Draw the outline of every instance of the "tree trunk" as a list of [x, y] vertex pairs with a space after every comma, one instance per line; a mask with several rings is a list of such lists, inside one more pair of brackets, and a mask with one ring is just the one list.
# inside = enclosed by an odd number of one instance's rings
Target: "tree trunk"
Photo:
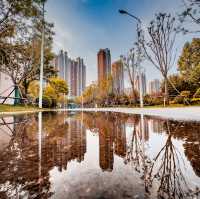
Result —
[[136, 104], [137, 98], [137, 96], [134, 88], [134, 84], [132, 84], [132, 91], [133, 103]]
[[26, 80], [26, 78], [23, 82], [24, 91], [23, 95], [24, 93], [25, 98], [27, 98], [28, 93], [29, 81]]
[[165, 90], [164, 97], [164, 106], [167, 105], [169, 105], [169, 97], [168, 86], [168, 82], [167, 77], [164, 77], [164, 86]]

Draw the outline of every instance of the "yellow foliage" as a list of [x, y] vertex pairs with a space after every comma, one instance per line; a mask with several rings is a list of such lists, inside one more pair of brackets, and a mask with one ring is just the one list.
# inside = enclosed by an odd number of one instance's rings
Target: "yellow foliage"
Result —
[[39, 82], [35, 80], [36, 81], [32, 81], [29, 86], [28, 91], [29, 96], [34, 99], [38, 97], [39, 95]]

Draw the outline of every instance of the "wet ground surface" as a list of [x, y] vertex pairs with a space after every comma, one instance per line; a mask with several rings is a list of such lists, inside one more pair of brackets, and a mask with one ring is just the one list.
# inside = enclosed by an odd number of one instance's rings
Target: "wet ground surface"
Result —
[[60, 199], [71, 198], [76, 199], [80, 198], [87, 199], [97, 198], [101, 199], [142, 198], [200, 198], [199, 194], [200, 182], [200, 122], [168, 120], [160, 118], [139, 115], [105, 112], [77, 113], [52, 112], [44, 113], [0, 117], [0, 198], [51, 198]]

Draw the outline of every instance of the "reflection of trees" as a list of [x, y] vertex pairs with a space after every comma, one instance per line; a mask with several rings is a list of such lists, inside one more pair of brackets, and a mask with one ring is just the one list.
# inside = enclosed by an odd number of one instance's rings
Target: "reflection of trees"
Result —
[[142, 157], [143, 157], [142, 148], [141, 135], [139, 129], [137, 127], [139, 124], [139, 118], [136, 116], [131, 116], [133, 117], [129, 118], [129, 125], [130, 123], [133, 127], [133, 131], [131, 140], [128, 146], [127, 147], [127, 152], [125, 162], [132, 162], [135, 167], [135, 170], [139, 172], [140, 172]]
[[[30, 120], [25, 123], [19, 123], [25, 119], [21, 116], [15, 119], [14, 133], [10, 142], [10, 144], [4, 152], [0, 156], [0, 176], [1, 174], [0, 183], [0, 197], [4, 197], [4, 196], [16, 198], [20, 197], [37, 198], [47, 198], [54, 194], [50, 192], [49, 171], [56, 166], [60, 171], [67, 168], [67, 163], [74, 159], [81, 161], [83, 160], [86, 149], [86, 145], [85, 128], [81, 129], [81, 124], [79, 121], [73, 120], [66, 122], [66, 115], [62, 113], [59, 114], [54, 113], [50, 114], [43, 114], [43, 126], [41, 150], [41, 161], [39, 161], [38, 148], [38, 118], [34, 115], [29, 115]], [[68, 130], [70, 125], [70, 131]]]
[[196, 122], [182, 122], [178, 129], [175, 131], [174, 132], [174, 127], [176, 126], [178, 122], [174, 121], [170, 121], [169, 129], [170, 128], [171, 130], [174, 138], [184, 140], [183, 148], [184, 146], [185, 151], [184, 151], [186, 156], [190, 162], [193, 168], [196, 175], [200, 177], [200, 124]]
[[[168, 136], [167, 140], [165, 144], [159, 152], [154, 159], [154, 162], [151, 164], [148, 179], [149, 186], [150, 184], [151, 186], [153, 181], [156, 177], [160, 182], [158, 192], [159, 197], [162, 198], [167, 196], [167, 198], [181, 198], [186, 197], [186, 195], [183, 187], [187, 187], [187, 185], [184, 176], [180, 167], [180, 163], [179, 154], [177, 154], [177, 150], [174, 145], [172, 141], [172, 135], [169, 129], [168, 122], [166, 122], [166, 128]], [[155, 168], [156, 171], [153, 173]], [[156, 169], [156, 165], [157, 163], [157, 167]]]
[[[185, 178], [185, 170], [183, 173], [184, 162], [182, 157], [178, 150], [174, 144], [172, 139], [177, 138], [186, 141], [183, 145], [185, 149], [186, 156], [192, 155], [190, 160], [193, 166], [194, 165], [199, 169], [199, 131], [200, 127], [188, 122], [187, 125], [184, 122], [168, 121], [161, 119], [154, 119], [153, 131], [161, 133], [165, 132], [167, 136], [167, 139], [164, 145], [157, 154], [153, 160], [146, 156], [145, 152], [144, 141], [148, 140], [145, 132], [147, 128], [147, 123], [150, 118], [151, 122], [153, 119], [148, 117], [144, 118], [144, 122], [143, 129], [141, 127], [141, 120], [137, 117], [132, 117], [132, 122], [128, 122], [132, 125], [133, 129], [133, 133], [131, 138], [131, 142], [127, 145], [126, 163], [131, 163], [134, 167], [137, 172], [141, 173], [141, 176], [144, 180], [144, 184], [146, 192], [150, 192], [153, 184], [158, 184], [158, 198], [192, 198], [194, 194], [188, 187], [188, 182]], [[192, 149], [197, 146], [198, 144], [198, 151], [197, 148]], [[143, 140], [141, 139], [143, 134]], [[196, 173], [198, 173], [196, 168]], [[130, 117], [128, 120], [130, 121]], [[195, 132], [195, 136], [193, 132]]]
[[[186, 180], [183, 172], [181, 166], [184, 166], [184, 162], [181, 156], [181, 155], [176, 147], [173, 143], [173, 138], [180, 138], [183, 140], [185, 138], [180, 135], [184, 135], [183, 134], [182, 130], [186, 130], [182, 127], [186, 126], [182, 122], [166, 121], [162, 121], [163, 127], [164, 128], [167, 135], [167, 139], [165, 144], [164, 145], [158, 153], [151, 164], [149, 164], [149, 168], [147, 182], [148, 187], [151, 187], [153, 182], [156, 179], [159, 183], [158, 194], [159, 198], [192, 198], [193, 196], [191, 189], [189, 189], [187, 180]], [[186, 131], [187, 135], [191, 133], [192, 133], [191, 128], [190, 131]], [[181, 131], [180, 133], [180, 129], [182, 129]]]

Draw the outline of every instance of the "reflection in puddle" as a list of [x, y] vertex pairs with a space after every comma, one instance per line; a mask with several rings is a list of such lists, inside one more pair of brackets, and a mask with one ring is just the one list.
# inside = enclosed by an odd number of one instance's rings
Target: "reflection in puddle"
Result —
[[60, 112], [45, 113], [11, 116], [0, 118], [0, 176], [0, 198], [199, 198], [200, 176], [200, 123], [194, 122], [186, 122], [160, 119], [139, 115], [133, 115], [118, 113], [82, 113], [76, 114]]

